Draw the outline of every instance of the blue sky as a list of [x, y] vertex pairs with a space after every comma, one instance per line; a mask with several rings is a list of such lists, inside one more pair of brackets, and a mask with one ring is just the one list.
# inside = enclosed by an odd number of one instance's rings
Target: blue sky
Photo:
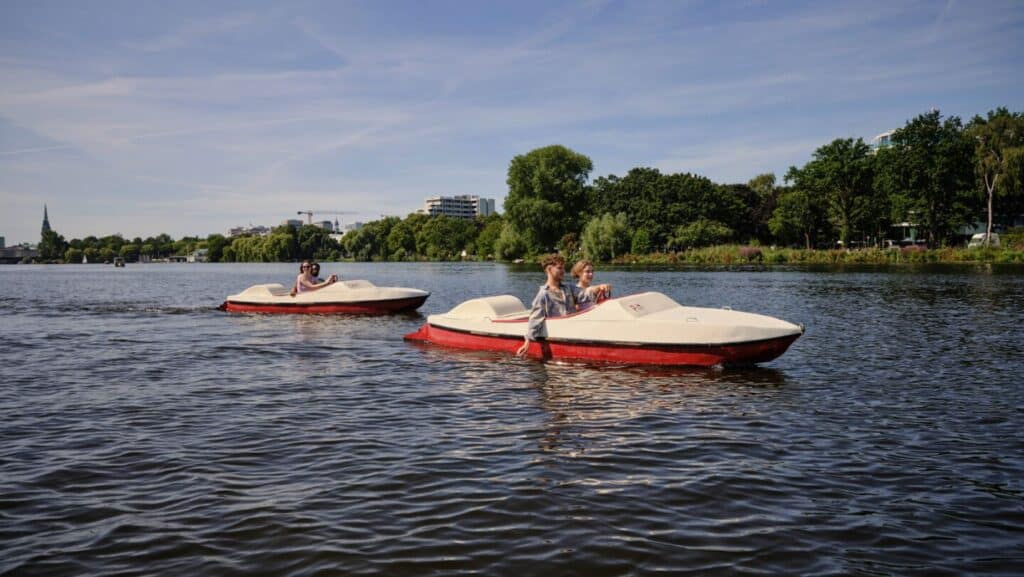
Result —
[[303, 210], [355, 212], [337, 217], [344, 223], [414, 212], [431, 195], [476, 194], [504, 201], [509, 160], [543, 145], [562, 144], [594, 160], [593, 179], [643, 166], [699, 174], [721, 183], [742, 182], [769, 171], [781, 179], [788, 166], [804, 164], [817, 147], [841, 137], [869, 138], [933, 108], [965, 120], [999, 106], [1024, 111], [1024, 3], [1015, 0], [838, 2], [442, 1], [320, 2], [0, 1], [0, 233], [9, 244], [38, 241], [43, 203], [48, 205], [52, 226], [68, 239], [95, 234], [202, 236], [247, 224], [275, 225]]

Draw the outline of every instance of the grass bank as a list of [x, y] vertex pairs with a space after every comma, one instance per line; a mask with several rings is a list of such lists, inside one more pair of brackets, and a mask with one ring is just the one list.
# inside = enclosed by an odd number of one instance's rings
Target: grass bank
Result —
[[798, 264], [880, 264], [921, 263], [1024, 263], [1024, 248], [1006, 246], [998, 248], [950, 248], [928, 249], [914, 246], [888, 249], [812, 250], [734, 245], [723, 245], [674, 253], [655, 253], [644, 255], [625, 255], [612, 260], [613, 264], [670, 265]]

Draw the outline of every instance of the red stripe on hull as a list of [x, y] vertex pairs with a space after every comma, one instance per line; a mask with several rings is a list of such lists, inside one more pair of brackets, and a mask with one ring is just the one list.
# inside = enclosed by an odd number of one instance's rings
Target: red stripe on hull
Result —
[[[548, 359], [581, 360], [625, 364], [688, 366], [705, 366], [751, 364], [770, 361], [783, 354], [800, 335], [792, 335], [775, 339], [738, 344], [697, 346], [693, 345], [680, 345], [608, 344], [596, 342], [581, 343], [577, 342], [543, 341], [532, 342], [527, 353], [531, 358]], [[425, 323], [419, 330], [404, 337], [408, 340], [421, 341], [454, 348], [482, 351], [496, 351], [515, 354], [524, 341], [520, 338], [475, 334], [445, 329]]]
[[428, 296], [382, 301], [374, 301], [343, 303], [279, 304], [270, 304], [248, 303], [227, 301], [222, 306], [224, 310], [231, 312], [246, 312], [292, 314], [385, 314], [415, 310], [423, 304]]

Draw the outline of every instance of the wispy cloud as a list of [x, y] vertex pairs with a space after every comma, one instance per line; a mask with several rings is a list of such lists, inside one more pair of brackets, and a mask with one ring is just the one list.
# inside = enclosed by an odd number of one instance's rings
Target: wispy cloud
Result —
[[[457, 12], [437, 14], [434, 7], [314, 2], [296, 6], [252, 5], [229, 13], [213, 5], [178, 7], [169, 13], [139, 4], [131, 14], [109, 13], [109, 35], [87, 42], [88, 32], [54, 14], [26, 24], [47, 32], [48, 45], [26, 35], [0, 58], [0, 120], [0, 191], [33, 197], [26, 207], [50, 201], [53, 212], [67, 212], [65, 235], [100, 234], [98, 221], [70, 216], [89, 213], [82, 204], [111, 206], [126, 234], [148, 234], [167, 220], [165, 198], [174, 198], [189, 216], [176, 225], [195, 235], [197, 223], [221, 231], [252, 218], [274, 224], [303, 206], [360, 206], [366, 217], [414, 211], [429, 194], [472, 193], [503, 198], [508, 161], [535, 146], [562, 142], [593, 158], [596, 176], [640, 166], [700, 173], [719, 181], [742, 182], [763, 171], [780, 174], [835, 137], [871, 136], [933, 106], [958, 114], [982, 113], [998, 104], [1020, 108], [1022, 64], [1011, 55], [1023, 50], [1024, 6], [998, 1], [981, 6], [951, 2], [833, 4], [656, 2], [639, 4], [603, 1], [529, 5], [516, 10], [488, 3], [463, 5]], [[4, 212], [0, 232], [11, 239], [35, 240], [35, 213]]]

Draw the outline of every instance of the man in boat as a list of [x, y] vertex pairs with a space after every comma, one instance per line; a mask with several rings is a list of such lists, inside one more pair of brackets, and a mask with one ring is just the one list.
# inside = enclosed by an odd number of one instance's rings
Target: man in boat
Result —
[[533, 301], [524, 343], [516, 352], [517, 356], [523, 356], [527, 353], [531, 341], [535, 341], [546, 336], [546, 318], [561, 316], [575, 312], [577, 308], [575, 291], [562, 285], [565, 272], [563, 256], [556, 254], [552, 254], [544, 257], [541, 262], [542, 267], [548, 277], [546, 283], [540, 287], [536, 296]]

